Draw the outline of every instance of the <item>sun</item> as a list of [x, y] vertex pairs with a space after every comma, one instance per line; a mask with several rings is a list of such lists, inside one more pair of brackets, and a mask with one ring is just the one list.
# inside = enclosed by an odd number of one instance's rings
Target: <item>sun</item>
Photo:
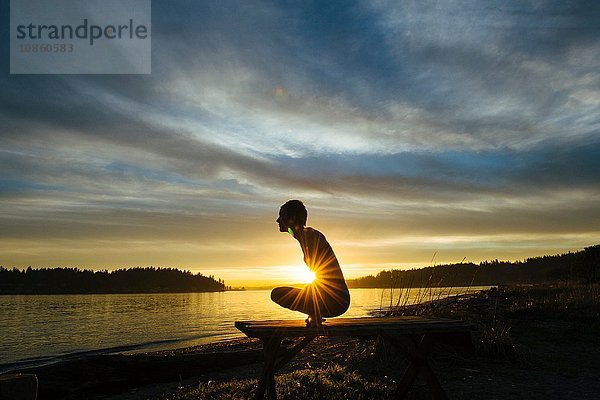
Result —
[[299, 268], [294, 270], [294, 278], [295, 282], [305, 284], [309, 284], [313, 282], [316, 278], [316, 276], [314, 272], [305, 267], [303, 268]]

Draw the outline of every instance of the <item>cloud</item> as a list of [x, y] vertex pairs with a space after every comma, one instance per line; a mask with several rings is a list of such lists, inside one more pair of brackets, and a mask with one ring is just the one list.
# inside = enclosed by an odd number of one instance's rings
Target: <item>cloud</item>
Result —
[[[342, 251], [364, 262], [370, 257], [382, 264], [423, 257], [431, 248], [409, 251], [418, 240], [434, 245], [446, 239], [457, 246], [456, 253], [468, 251], [467, 241], [477, 256], [518, 248], [525, 234], [533, 237], [530, 249], [564, 248], [561, 239], [576, 247], [597, 239], [600, 156], [600, 54], [597, 41], [600, 11], [595, 3], [485, 3], [456, 1], [440, 3], [374, 1], [327, 5], [229, 2], [214, 4], [175, 2], [153, 4], [153, 72], [150, 76], [10, 75], [4, 70], [0, 78], [0, 170], [0, 230], [10, 262], [26, 262], [27, 254], [42, 263], [44, 253], [65, 264], [71, 259], [91, 261], [103, 241], [122, 241], [130, 256], [112, 247], [105, 260], [114, 263], [148, 259], [142, 248], [165, 249], [151, 252], [158, 260], [182, 263], [183, 252], [201, 266], [266, 265], [294, 263], [284, 250], [268, 251], [278, 239], [272, 220], [283, 200], [299, 197], [307, 201], [314, 219], [341, 241]], [[366, 243], [362, 248], [360, 255], [349, 243]], [[46, 243], [35, 257], [33, 249], [38, 242]]]

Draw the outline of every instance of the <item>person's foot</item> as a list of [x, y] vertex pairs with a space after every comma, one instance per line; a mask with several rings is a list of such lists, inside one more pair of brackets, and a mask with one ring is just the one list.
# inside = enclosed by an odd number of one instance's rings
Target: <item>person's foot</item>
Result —
[[322, 318], [315, 318], [311, 316], [308, 316], [305, 321], [306, 323], [306, 327], [315, 327], [322, 326], [323, 322], [325, 322], [325, 319], [321, 317]]

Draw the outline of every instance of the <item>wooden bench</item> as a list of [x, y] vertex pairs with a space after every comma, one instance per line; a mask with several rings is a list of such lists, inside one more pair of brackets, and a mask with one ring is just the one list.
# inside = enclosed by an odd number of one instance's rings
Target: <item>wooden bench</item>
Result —
[[[341, 336], [365, 339], [374, 339], [379, 336], [401, 351], [409, 361], [409, 365], [398, 385], [396, 394], [399, 399], [404, 399], [419, 373], [423, 375], [435, 399], [447, 399], [446, 395], [427, 360], [434, 342], [443, 342], [458, 345], [471, 345], [471, 331], [476, 329], [476, 325], [457, 320], [411, 316], [402, 317], [366, 318], [339, 318], [327, 320], [321, 327], [306, 327], [304, 321], [296, 320], [248, 321], [235, 321], [235, 327], [249, 337], [261, 339], [264, 350], [265, 360], [264, 367], [255, 396], [257, 400], [263, 398], [266, 390], [270, 400], [276, 398], [274, 374], [279, 370], [313, 340], [316, 336]], [[291, 348], [281, 348], [281, 341], [285, 338], [304, 338]]]

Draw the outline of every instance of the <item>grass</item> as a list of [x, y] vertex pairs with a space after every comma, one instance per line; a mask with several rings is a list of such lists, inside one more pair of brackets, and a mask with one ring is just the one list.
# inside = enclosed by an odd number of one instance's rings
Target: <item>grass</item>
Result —
[[382, 313], [386, 315], [426, 315], [465, 319], [477, 323], [480, 327], [474, 336], [474, 342], [477, 352], [491, 361], [509, 364], [521, 364], [525, 361], [519, 340], [515, 339], [513, 326], [519, 328], [518, 336], [526, 329], [530, 329], [529, 320], [558, 321], [562, 323], [576, 324], [577, 330], [596, 331], [600, 328], [600, 283], [562, 282], [542, 285], [528, 285], [494, 288], [481, 295], [449, 297], [442, 295], [439, 289], [428, 287], [417, 293], [417, 301], [413, 304], [407, 303], [408, 291], [400, 292], [398, 302], [401, 306], [390, 307]]
[[516, 287], [511, 290], [512, 301], [507, 311], [507, 317], [528, 317], [558, 319], [575, 322], [598, 323], [600, 319], [600, 283], [559, 282], [551, 285], [543, 285], [528, 287]]
[[[326, 399], [330, 400], [365, 399], [393, 399], [393, 381], [386, 382], [377, 380], [369, 380], [358, 373], [338, 365], [333, 365], [325, 368], [313, 370], [300, 370], [276, 376], [277, 392], [277, 398], [283, 400], [301, 399], [308, 400]], [[161, 398], [161, 400], [233, 400], [251, 398], [257, 385], [257, 379], [246, 379], [215, 382], [200, 383], [197, 388], [181, 388], [176, 392]]]
[[518, 361], [517, 356], [516, 346], [510, 334], [511, 328], [506, 322], [493, 322], [495, 323], [483, 325], [480, 329], [476, 345], [476, 347], [481, 354], [493, 360], [496, 360], [507, 363], [515, 363]]
[[[413, 288], [413, 276], [407, 282], [403, 282], [401, 278], [394, 277], [390, 285], [389, 290], [390, 294], [389, 305], [385, 310], [383, 307], [383, 299], [384, 291], [382, 291], [380, 303], [379, 314], [387, 316], [420, 315], [435, 315], [438, 309], [447, 306], [439, 300], [451, 300], [452, 297], [467, 296], [474, 293], [470, 292], [472, 286], [479, 269], [475, 270], [469, 284], [465, 287], [455, 287], [453, 282], [449, 286], [447, 283], [456, 281], [453, 276], [450, 276], [446, 273], [436, 274], [435, 264], [434, 262], [436, 254], [435, 252], [431, 261], [431, 271], [429, 277], [425, 276], [418, 281], [422, 282], [426, 280], [426, 284]], [[398, 294], [394, 305], [394, 294], [397, 289]], [[465, 262], [466, 256], [461, 262]], [[458, 294], [463, 291], [462, 295]]]
[[[469, 320], [480, 325], [474, 336], [475, 352], [466, 352], [450, 349], [436, 353], [438, 365], [436, 369], [442, 380], [442, 385], [456, 398], [521, 398], [525, 390], [532, 399], [547, 399], [551, 391], [558, 398], [594, 398], [600, 389], [597, 377], [600, 355], [595, 345], [600, 326], [600, 283], [587, 284], [562, 282], [548, 285], [503, 287], [468, 296], [447, 299], [430, 289], [422, 289], [417, 298], [427, 300], [415, 305], [405, 304], [405, 308], [394, 307], [408, 302], [408, 289], [401, 290], [389, 309], [389, 313], [416, 313]], [[399, 366], [397, 356], [381, 341], [373, 344], [361, 357], [357, 350], [346, 360], [307, 369], [300, 363], [297, 370], [276, 376], [278, 399], [392, 399], [398, 375], [390, 373]], [[257, 384], [257, 379], [230, 379], [222, 381], [210, 381], [162, 395], [157, 400], [244, 399], [252, 398]], [[426, 388], [416, 386], [408, 397], [412, 399], [429, 398], [430, 394]], [[581, 384], [571, 385], [575, 379]], [[310, 350], [319, 354], [321, 350]]]

